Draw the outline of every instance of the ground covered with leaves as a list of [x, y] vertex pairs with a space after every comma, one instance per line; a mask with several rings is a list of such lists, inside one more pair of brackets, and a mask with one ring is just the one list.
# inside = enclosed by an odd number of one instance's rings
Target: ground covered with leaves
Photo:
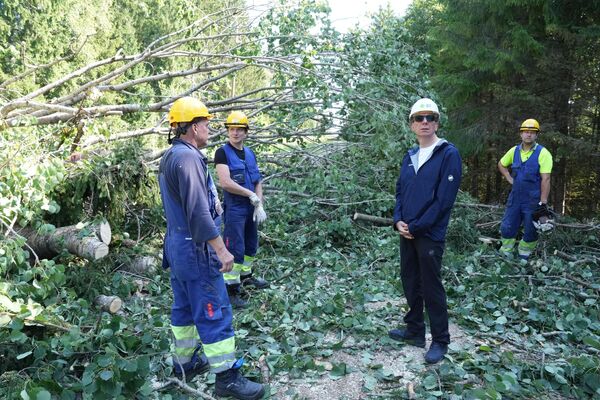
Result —
[[[378, 151], [392, 151], [379, 146], [335, 141], [289, 157], [285, 170], [277, 164], [265, 165], [268, 221], [262, 228], [257, 272], [272, 283], [268, 290], [248, 292], [251, 308], [234, 313], [239, 355], [246, 357], [246, 373], [267, 384], [270, 397], [281, 399], [432, 398], [591, 398], [600, 396], [600, 341], [598, 265], [600, 259], [598, 231], [592, 223], [574, 230], [567, 221], [553, 233], [542, 238], [535, 257], [529, 264], [498, 257], [495, 246], [481, 242], [480, 237], [496, 237], [501, 208], [479, 207], [461, 193], [453, 213], [444, 260], [444, 277], [448, 293], [453, 341], [446, 359], [435, 367], [423, 363], [424, 351], [389, 340], [386, 331], [400, 324], [405, 308], [399, 277], [399, 238], [392, 229], [352, 221], [353, 212], [390, 217], [394, 203], [395, 160], [375, 164], [368, 161]], [[201, 376], [182, 385], [171, 379], [169, 311], [171, 300], [167, 271], [146, 275], [127, 272], [120, 267], [137, 254], [159, 255], [163, 226], [157, 201], [142, 213], [125, 213], [123, 223], [131, 233], [117, 231], [108, 258], [92, 263], [64, 254], [52, 261], [42, 261], [29, 268], [3, 270], [4, 281], [0, 293], [0, 397], [9, 399], [144, 398], [181, 399], [212, 393], [213, 375]], [[92, 299], [106, 293], [120, 296], [124, 301], [124, 311], [115, 315], [97, 310]], [[128, 235], [137, 240], [132, 248], [127, 247]], [[149, 181], [155, 177], [147, 171]]]

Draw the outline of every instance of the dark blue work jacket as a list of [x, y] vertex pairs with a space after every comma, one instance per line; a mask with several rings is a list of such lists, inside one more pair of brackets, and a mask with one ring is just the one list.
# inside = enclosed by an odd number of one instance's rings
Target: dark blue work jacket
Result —
[[159, 168], [159, 183], [162, 201], [167, 223], [167, 233], [165, 237], [165, 249], [175, 249], [163, 259], [163, 266], [177, 268], [177, 274], [186, 279], [197, 279], [198, 268], [193, 266], [208, 264], [208, 250], [206, 242], [219, 236], [219, 231], [214, 222], [212, 215], [216, 215], [214, 197], [209, 186], [209, 177], [205, 157], [200, 151], [190, 144], [176, 137], [172, 146], [163, 156]]
[[455, 201], [461, 181], [462, 163], [459, 153], [455, 146], [445, 140], [440, 140], [428, 160], [417, 171], [419, 146], [412, 148], [404, 157], [400, 173], [396, 186], [396, 205], [394, 211], [394, 225], [399, 221], [403, 221], [408, 224], [409, 232], [416, 237], [427, 237], [435, 241], [444, 241], [452, 207]]

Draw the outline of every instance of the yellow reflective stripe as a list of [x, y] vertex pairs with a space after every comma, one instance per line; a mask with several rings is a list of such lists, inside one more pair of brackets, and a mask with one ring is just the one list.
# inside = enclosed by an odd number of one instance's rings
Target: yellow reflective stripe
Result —
[[529, 256], [534, 251], [537, 244], [537, 241], [529, 242], [520, 241], [518, 248], [518, 251], [519, 255], [524, 256]]
[[232, 337], [225, 339], [221, 341], [209, 344], [204, 344], [204, 349], [205, 355], [209, 358], [235, 352], [235, 338], [233, 335]]
[[211, 371], [215, 373], [224, 371], [230, 368], [235, 361], [235, 337], [231, 337], [218, 342], [203, 345], [204, 352], [210, 363]]
[[234, 284], [239, 284], [240, 282], [240, 277], [239, 273], [237, 274], [232, 274], [224, 273], [223, 275], [225, 283], [229, 285]]
[[170, 325], [175, 339], [173, 343], [173, 351], [183, 363], [191, 361], [191, 357], [198, 346], [199, 342], [199, 337], [195, 325], [183, 326], [176, 326]]
[[255, 258], [256, 257], [245, 255], [244, 258], [244, 263], [246, 263], [251, 264]]
[[511, 253], [514, 247], [515, 243], [515, 239], [513, 238], [502, 238], [501, 241], [502, 245], [501, 246], [500, 251], [504, 253]]
[[177, 326], [171, 325], [171, 329], [176, 340], [185, 339], [198, 338], [199, 336], [198, 335], [197, 330], [195, 325], [183, 326]]

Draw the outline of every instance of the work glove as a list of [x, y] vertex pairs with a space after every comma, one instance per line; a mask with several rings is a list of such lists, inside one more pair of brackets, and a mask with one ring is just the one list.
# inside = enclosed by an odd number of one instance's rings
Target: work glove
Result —
[[222, 205], [219, 199], [217, 198], [215, 202], [215, 210], [217, 214], [218, 215], [222, 215], [224, 210], [223, 209]]
[[548, 232], [554, 228], [554, 212], [548, 208], [547, 204], [542, 203], [535, 209], [532, 216], [533, 218], [533, 224], [538, 232]]
[[265, 211], [261, 202], [260, 201], [256, 207], [255, 205], [255, 208], [253, 216], [253, 221], [254, 221], [258, 224], [260, 224], [266, 221], [267, 217], [267, 215]]
[[249, 198], [249, 199], [251, 203], [254, 207], [257, 207], [261, 202], [260, 198], [255, 194], [257, 193], [252, 193], [252, 194]]

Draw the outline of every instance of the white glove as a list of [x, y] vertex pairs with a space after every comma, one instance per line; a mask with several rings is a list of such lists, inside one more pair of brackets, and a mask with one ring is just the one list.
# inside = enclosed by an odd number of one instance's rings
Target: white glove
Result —
[[554, 227], [554, 220], [550, 219], [546, 217], [542, 217], [539, 222], [537, 221], [533, 221], [534, 226], [538, 232], [546, 232], [552, 230]]
[[253, 221], [254, 221], [258, 224], [260, 224], [267, 220], [267, 215], [265, 211], [264, 210], [262, 203], [259, 202], [259, 203], [255, 208], [253, 216]]
[[249, 198], [250, 201], [253, 206], [256, 207], [261, 203], [260, 198], [254, 193], [252, 193], [252, 194]]
[[223, 214], [223, 210], [224, 211], [221, 203], [217, 197], [215, 204], [215, 208], [217, 215], [219, 215]]

